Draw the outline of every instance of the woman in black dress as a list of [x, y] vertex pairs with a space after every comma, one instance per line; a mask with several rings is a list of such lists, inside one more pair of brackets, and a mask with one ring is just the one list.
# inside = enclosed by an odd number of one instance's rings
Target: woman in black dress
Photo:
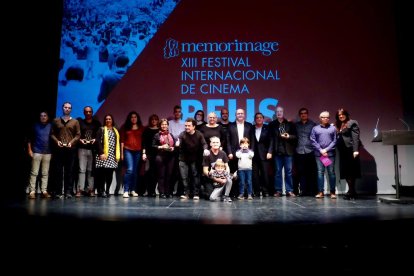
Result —
[[348, 111], [341, 107], [336, 114], [336, 123], [335, 123], [338, 135], [337, 146], [339, 152], [340, 170], [340, 178], [346, 180], [348, 185], [348, 192], [344, 195], [344, 199], [348, 200], [356, 198], [356, 192], [355, 185], [356, 179], [361, 177], [359, 152], [360, 142], [360, 129], [357, 121], [350, 119], [350, 115]]

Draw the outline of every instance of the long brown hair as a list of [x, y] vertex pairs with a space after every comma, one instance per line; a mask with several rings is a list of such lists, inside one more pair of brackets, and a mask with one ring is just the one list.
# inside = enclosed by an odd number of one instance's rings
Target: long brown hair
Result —
[[335, 117], [336, 120], [335, 125], [337, 129], [341, 129], [342, 121], [339, 120], [339, 115], [341, 114], [345, 115], [346, 119], [345, 118], [345, 123], [349, 121], [350, 120], [350, 116], [349, 112], [345, 109], [343, 108], [341, 108], [337, 110]]

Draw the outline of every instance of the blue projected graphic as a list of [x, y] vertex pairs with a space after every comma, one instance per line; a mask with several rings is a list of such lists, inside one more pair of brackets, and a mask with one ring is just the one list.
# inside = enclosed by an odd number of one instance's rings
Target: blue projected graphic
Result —
[[58, 80], [57, 115], [61, 115], [61, 106], [67, 101], [72, 103], [72, 117], [83, 117], [83, 106], [90, 105], [96, 112], [125, 74], [163, 23], [174, 9], [180, 0], [65, 0], [62, 25], [60, 56], [60, 68]]

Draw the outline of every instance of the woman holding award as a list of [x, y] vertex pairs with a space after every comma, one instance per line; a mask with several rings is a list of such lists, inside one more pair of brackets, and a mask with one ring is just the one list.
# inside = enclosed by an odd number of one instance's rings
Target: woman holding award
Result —
[[155, 161], [157, 165], [157, 169], [158, 189], [160, 194], [160, 198], [166, 198], [171, 196], [169, 193], [169, 180], [172, 174], [174, 165], [174, 147], [176, 140], [173, 135], [169, 131], [169, 123], [167, 119], [161, 119], [159, 125], [160, 131], [154, 135], [152, 146], [157, 150]]

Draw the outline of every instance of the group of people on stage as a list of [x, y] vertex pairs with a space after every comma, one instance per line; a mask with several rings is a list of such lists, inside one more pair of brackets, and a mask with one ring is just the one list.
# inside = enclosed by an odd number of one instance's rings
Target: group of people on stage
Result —
[[[348, 192], [344, 195], [344, 199], [356, 199], [355, 180], [361, 176], [359, 160], [360, 133], [357, 121], [351, 119], [348, 111], [342, 108], [336, 112], [336, 122], [331, 124], [329, 111], [320, 112], [318, 124], [309, 119], [308, 108], [299, 108], [297, 122], [288, 121], [284, 115], [284, 107], [276, 106], [274, 120], [267, 124], [262, 113], [255, 113], [254, 124], [245, 121], [245, 111], [237, 108], [235, 122], [229, 122], [228, 109], [222, 108], [220, 122], [215, 112], [209, 113], [205, 122], [203, 110], [196, 111], [194, 118], [182, 119], [181, 106], [174, 106], [172, 120], [161, 119], [154, 113], [149, 118], [145, 128], [137, 111], [130, 111], [119, 130], [112, 115], [106, 113], [102, 124], [94, 118], [92, 107], [84, 107], [84, 118], [71, 118], [72, 104], [66, 101], [62, 107], [63, 115], [49, 122], [48, 112], [41, 112], [39, 121], [33, 126], [28, 143], [28, 151], [33, 160], [29, 180], [29, 199], [36, 199], [36, 183], [40, 181], [41, 197], [48, 198], [91, 196], [109, 197], [114, 171], [116, 176], [115, 195], [123, 187], [123, 198], [146, 196], [155, 197], [157, 189], [160, 198], [168, 198], [174, 195], [183, 200], [203, 198], [231, 202], [233, 198], [252, 200], [256, 197], [267, 196], [281, 197], [284, 193], [287, 197], [312, 196], [322, 199], [325, 195], [324, 182], [325, 170], [328, 174], [329, 195], [332, 200], [336, 198], [336, 177], [335, 172], [336, 148], [339, 153], [340, 177], [348, 182]], [[275, 176], [272, 183], [270, 175]]]

